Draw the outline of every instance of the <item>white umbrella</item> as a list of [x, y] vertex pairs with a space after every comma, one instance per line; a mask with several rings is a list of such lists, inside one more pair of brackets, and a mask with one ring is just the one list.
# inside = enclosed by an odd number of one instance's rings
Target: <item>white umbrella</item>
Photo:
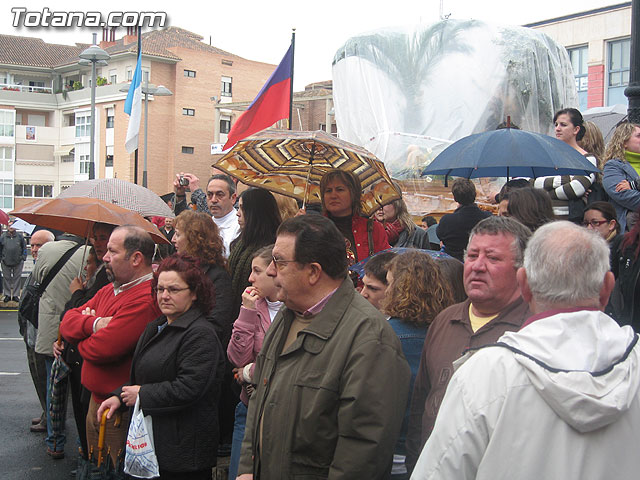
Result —
[[627, 116], [627, 106], [625, 105], [617, 104], [617, 105], [602, 107], [594, 107], [587, 110], [583, 113], [584, 120], [593, 122], [600, 128], [606, 144], [610, 140], [617, 125], [621, 122], [626, 120]]
[[168, 206], [157, 194], [146, 188], [130, 182], [114, 178], [107, 179], [96, 179], [79, 182], [69, 187], [56, 198], [83, 197], [96, 198], [136, 212], [145, 217], [161, 216], [173, 218], [175, 215]]

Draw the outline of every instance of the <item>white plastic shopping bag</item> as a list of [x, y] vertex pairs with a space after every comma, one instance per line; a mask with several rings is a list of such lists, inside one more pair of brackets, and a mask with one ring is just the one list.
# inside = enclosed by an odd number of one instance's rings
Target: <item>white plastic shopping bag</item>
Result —
[[134, 477], [147, 479], [159, 477], [159, 467], [154, 447], [153, 438], [152, 420], [151, 416], [144, 416], [139, 404], [140, 400], [138, 395], [136, 401], [129, 428], [126, 446], [124, 472]]

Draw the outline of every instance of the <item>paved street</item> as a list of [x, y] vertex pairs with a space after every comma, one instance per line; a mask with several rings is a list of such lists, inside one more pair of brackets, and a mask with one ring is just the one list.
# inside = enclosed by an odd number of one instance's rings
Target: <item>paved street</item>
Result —
[[19, 335], [15, 311], [0, 311], [0, 480], [42, 479], [51, 480], [71, 480], [70, 473], [75, 467], [76, 456], [74, 452], [77, 437], [75, 425], [72, 418], [72, 409], [69, 401], [67, 427], [67, 457], [62, 460], [53, 460], [46, 455], [44, 440], [45, 435], [29, 432], [30, 419], [40, 414], [40, 406], [29, 373], [24, 344]]

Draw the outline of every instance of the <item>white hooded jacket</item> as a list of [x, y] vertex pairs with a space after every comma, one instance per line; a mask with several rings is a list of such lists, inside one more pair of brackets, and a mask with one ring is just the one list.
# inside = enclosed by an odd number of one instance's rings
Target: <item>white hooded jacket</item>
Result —
[[416, 465], [412, 479], [532, 479], [584, 480], [591, 479], [634, 479], [640, 477], [640, 454], [635, 451], [640, 440], [640, 346], [631, 327], [621, 327], [603, 312], [583, 310], [559, 313], [538, 319], [518, 332], [510, 332], [500, 337], [499, 346], [486, 347], [466, 357], [448, 386], [434, 429]]

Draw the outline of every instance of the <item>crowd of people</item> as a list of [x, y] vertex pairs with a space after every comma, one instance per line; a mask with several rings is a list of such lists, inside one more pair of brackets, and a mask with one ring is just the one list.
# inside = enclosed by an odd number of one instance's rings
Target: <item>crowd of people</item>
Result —
[[[563, 109], [554, 118], [556, 135], [602, 169], [600, 174], [510, 180], [493, 198], [498, 215], [477, 207], [475, 183], [465, 179], [454, 180], [451, 191], [459, 207], [439, 220], [425, 215], [420, 226], [414, 222], [402, 197], [367, 218], [360, 210], [361, 184], [355, 174], [333, 169], [320, 180], [322, 211], [302, 210], [264, 189], [251, 188], [239, 193], [232, 177], [215, 173], [203, 189], [197, 176], [183, 172], [174, 180], [176, 218], [165, 221], [160, 230], [173, 245], [160, 250], [141, 228], [94, 224], [88, 247], [79, 239], [39, 230], [30, 238], [35, 265], [27, 284], [45, 285], [36, 319], [18, 318], [43, 415], [33, 420], [32, 432], [46, 432], [46, 452], [54, 459], [64, 458], [67, 437], [51, 420], [50, 372], [55, 357], [63, 356], [70, 366], [71, 399], [83, 457], [97, 457], [100, 435], [115, 466], [123, 455], [133, 405], [153, 419], [152, 435], [161, 479], [210, 479], [219, 456], [230, 456], [228, 479], [339, 478], [405, 479], [528, 478], [631, 478], [640, 462], [626, 450], [640, 438], [640, 411], [637, 330], [640, 326], [639, 284], [640, 268], [640, 125], [621, 124], [604, 151], [601, 136], [575, 109]], [[362, 279], [355, 273], [354, 264], [365, 264]]]

